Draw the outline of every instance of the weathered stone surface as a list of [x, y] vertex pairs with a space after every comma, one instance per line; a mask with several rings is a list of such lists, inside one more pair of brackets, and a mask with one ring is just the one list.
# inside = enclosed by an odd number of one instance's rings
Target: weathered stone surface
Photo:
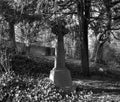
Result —
[[[42, 55], [50, 56], [54, 56], [55, 54], [55, 48], [42, 46], [39, 46], [36, 44], [32, 45], [29, 47], [29, 49], [29, 54], [35, 57], [40, 57]], [[27, 52], [26, 51], [28, 48], [28, 47], [25, 47], [27, 46], [23, 43], [18, 42], [16, 43], [17, 47], [17, 51], [20, 53], [23, 53], [23, 51], [26, 55]]]
[[49, 78], [56, 84], [56, 86], [60, 87], [64, 89], [71, 88], [72, 86], [72, 81], [70, 73], [68, 69], [67, 68], [63, 70], [57, 70], [56, 68], [52, 70], [51, 70]]
[[63, 40], [64, 35], [68, 33], [68, 29], [65, 28], [65, 25], [61, 25], [63, 24], [58, 22], [58, 24], [53, 26], [52, 29], [52, 33], [56, 34], [57, 36], [57, 43], [55, 51], [55, 58], [54, 67], [52, 71], [51, 70], [49, 78], [58, 86], [64, 89], [70, 89], [72, 86], [72, 81], [71, 76], [69, 71], [65, 66], [65, 58], [64, 43], [64, 38]]

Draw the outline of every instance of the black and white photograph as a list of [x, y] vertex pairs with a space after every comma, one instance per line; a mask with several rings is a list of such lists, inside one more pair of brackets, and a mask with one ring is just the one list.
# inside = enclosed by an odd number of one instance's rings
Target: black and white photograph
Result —
[[120, 102], [120, 0], [0, 0], [0, 102]]

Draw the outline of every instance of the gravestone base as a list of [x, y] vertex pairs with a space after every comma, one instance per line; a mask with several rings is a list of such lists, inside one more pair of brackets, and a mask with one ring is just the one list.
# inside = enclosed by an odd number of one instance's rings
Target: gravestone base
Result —
[[49, 78], [55, 83], [55, 85], [63, 89], [68, 89], [69, 90], [72, 86], [72, 81], [71, 77], [70, 72], [67, 68], [59, 70], [58, 70], [55, 68], [52, 69], [54, 70], [51, 70]]

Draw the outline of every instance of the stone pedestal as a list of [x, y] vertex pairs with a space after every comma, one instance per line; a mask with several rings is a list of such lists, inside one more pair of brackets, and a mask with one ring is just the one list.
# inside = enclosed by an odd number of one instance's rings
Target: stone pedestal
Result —
[[52, 70], [51, 70], [49, 78], [55, 83], [55, 85], [63, 89], [68, 89], [72, 87], [72, 81], [70, 73], [68, 69], [62, 70], [58, 70], [55, 68]]

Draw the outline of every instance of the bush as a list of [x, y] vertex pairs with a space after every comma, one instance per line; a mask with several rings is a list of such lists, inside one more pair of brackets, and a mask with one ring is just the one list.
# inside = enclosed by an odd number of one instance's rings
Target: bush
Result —
[[12, 60], [12, 69], [15, 73], [20, 74], [31, 74], [29, 75], [34, 74], [38, 74], [42, 73], [49, 74], [50, 71], [53, 67], [53, 63], [48, 61], [45, 61], [47, 60], [43, 58], [39, 59], [39, 62], [33, 59], [31, 59], [25, 56], [20, 56], [22, 55], [18, 56], [19, 55], [15, 56], [14, 56]]
[[108, 66], [109, 64], [114, 62], [115, 64], [119, 64], [120, 62], [120, 53], [118, 48], [114, 46], [117, 46], [113, 44], [114, 45], [110, 44], [112, 45], [107, 44], [104, 46], [104, 50], [103, 57], [104, 61], [107, 62]]

